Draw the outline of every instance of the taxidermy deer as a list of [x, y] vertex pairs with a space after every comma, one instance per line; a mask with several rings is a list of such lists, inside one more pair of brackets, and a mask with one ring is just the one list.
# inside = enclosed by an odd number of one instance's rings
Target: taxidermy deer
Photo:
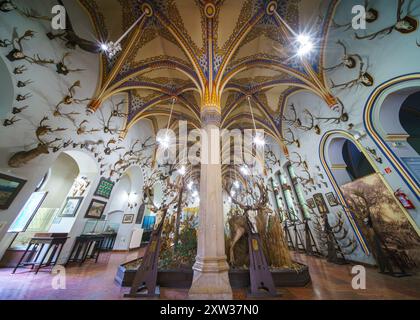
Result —
[[[78, 46], [82, 50], [92, 53], [100, 53], [100, 47], [97, 42], [84, 39], [78, 36], [75, 32], [69, 16], [66, 9], [66, 29], [63, 33], [54, 34], [51, 32], [47, 33], [48, 38], [51, 40], [58, 38], [66, 42], [66, 47], [70, 49], [74, 49]], [[65, 7], [62, 0], [57, 0], [59, 4]], [[102, 37], [105, 38], [107, 37]]]
[[367, 67], [365, 71], [364, 68], [364, 63], [361, 59], [360, 61], [359, 74], [357, 78], [347, 82], [340, 84], [336, 84], [331, 80], [332, 87], [333, 89], [338, 88], [344, 88], [342, 89], [351, 88], [360, 85], [360, 84], [366, 86], [364, 87], [369, 87], [373, 86], [374, 82], [374, 80], [372, 76], [367, 71]]
[[22, 44], [22, 41], [26, 41], [32, 39], [35, 33], [33, 30], [27, 30], [22, 36], [16, 35], [13, 38], [10, 42], [13, 47], [12, 51], [9, 52], [6, 56], [8, 60], [12, 62], [21, 60], [25, 60], [33, 64], [44, 65], [48, 64], [52, 64], [55, 62], [49, 58], [49, 60], [40, 58], [38, 54], [34, 57], [27, 56], [24, 52]]
[[[369, 0], [365, 0], [364, 2], [364, 6], [366, 14], [366, 21], [367, 23], [371, 23], [377, 20], [379, 16], [379, 15], [378, 11], [372, 8], [369, 8]], [[352, 26], [352, 22], [345, 24], [341, 25], [337, 23], [333, 20], [332, 23], [333, 28], [340, 28], [345, 27], [345, 31], [349, 30]]]
[[362, 61], [361, 56], [357, 54], [349, 54], [346, 47], [344, 43], [339, 40], [337, 42], [338, 46], [339, 45], [343, 48], [344, 52], [340, 63], [334, 66], [326, 68], [323, 69], [326, 71], [331, 71], [336, 69], [342, 66], [344, 66], [350, 69], [353, 69], [356, 65], [357, 64], [356, 59], [360, 61]]
[[66, 65], [65, 60], [67, 58], [71, 55], [70, 54], [69, 52], [65, 52], [61, 60], [57, 63], [56, 64], [56, 71], [58, 74], [67, 75], [72, 72], [80, 72], [85, 70], [83, 69], [71, 69]]
[[379, 35], [384, 36], [391, 34], [395, 30], [403, 34], [408, 34], [413, 32], [417, 30], [418, 24], [417, 20], [409, 15], [411, 10], [404, 16], [402, 7], [406, 0], [397, 0], [398, 2], [396, 15], [397, 19], [396, 23], [377, 32], [363, 36], [361, 36], [356, 33], [355, 35], [356, 39], [362, 40], [365, 39], [372, 40], [379, 36]]
[[[243, 210], [243, 215], [236, 215], [232, 217], [231, 223], [233, 227], [233, 231], [234, 235], [231, 243], [229, 255], [230, 255], [230, 263], [235, 264], [234, 248], [237, 243], [247, 232], [249, 227], [252, 231], [254, 228], [249, 218], [250, 211], [258, 212], [260, 211], [271, 210], [267, 207], [268, 199], [268, 191], [266, 186], [265, 188], [263, 181], [253, 183], [257, 188], [260, 192], [254, 192], [248, 188], [244, 191], [249, 198], [253, 204], [247, 204], [243, 201], [241, 201], [235, 197], [231, 197], [233, 203]], [[225, 191], [231, 195], [229, 191], [232, 187], [225, 186]]]
[[61, 131], [61, 127], [60, 130], [53, 130], [48, 126], [42, 123], [49, 119], [45, 117], [41, 121], [39, 126], [36, 131], [36, 136], [38, 141], [39, 141], [38, 145], [34, 148], [27, 151], [21, 151], [14, 154], [8, 161], [8, 165], [13, 168], [19, 168], [43, 154], [49, 154], [49, 150], [51, 147], [55, 153], [60, 149], [57, 147], [53, 146], [53, 143], [57, 142], [61, 140], [60, 138], [56, 138], [50, 142], [46, 142], [41, 139], [42, 136], [48, 133], [56, 131]]

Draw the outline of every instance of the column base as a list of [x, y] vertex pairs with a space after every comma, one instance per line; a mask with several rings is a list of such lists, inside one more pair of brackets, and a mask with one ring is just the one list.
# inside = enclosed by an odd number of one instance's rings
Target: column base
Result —
[[229, 267], [226, 261], [226, 256], [224, 257], [215, 257], [213, 258], [209, 257], [203, 258], [197, 257], [197, 260], [193, 267], [194, 275], [192, 285], [189, 291], [189, 299], [194, 300], [232, 300], [232, 290], [230, 285], [228, 271], [229, 271]]

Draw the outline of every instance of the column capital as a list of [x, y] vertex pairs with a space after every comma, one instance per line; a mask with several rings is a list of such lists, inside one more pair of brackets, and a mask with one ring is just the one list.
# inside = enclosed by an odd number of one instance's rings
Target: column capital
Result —
[[201, 114], [201, 118], [202, 124], [203, 126], [210, 125], [214, 125], [219, 127], [221, 124], [221, 114], [220, 109], [218, 106], [208, 105], [204, 107], [202, 107]]

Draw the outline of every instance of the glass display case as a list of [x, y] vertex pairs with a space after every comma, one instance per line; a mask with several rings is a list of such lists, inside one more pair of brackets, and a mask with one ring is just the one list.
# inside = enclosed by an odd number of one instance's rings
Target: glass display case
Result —
[[118, 223], [115, 223], [103, 220], [91, 219], [86, 222], [84, 228], [82, 232], [82, 235], [96, 234], [109, 233], [118, 233], [119, 225]]

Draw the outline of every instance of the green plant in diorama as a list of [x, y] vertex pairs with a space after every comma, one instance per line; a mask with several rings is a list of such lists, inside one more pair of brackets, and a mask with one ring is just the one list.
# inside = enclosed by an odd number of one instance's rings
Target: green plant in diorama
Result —
[[188, 215], [182, 220], [179, 235], [178, 244], [175, 249], [173, 237], [175, 226], [175, 220], [176, 216], [172, 215], [165, 223], [165, 226], [162, 235], [162, 244], [160, 254], [159, 269], [176, 269], [191, 268], [194, 263], [196, 255], [197, 247], [196, 220], [194, 215]]

